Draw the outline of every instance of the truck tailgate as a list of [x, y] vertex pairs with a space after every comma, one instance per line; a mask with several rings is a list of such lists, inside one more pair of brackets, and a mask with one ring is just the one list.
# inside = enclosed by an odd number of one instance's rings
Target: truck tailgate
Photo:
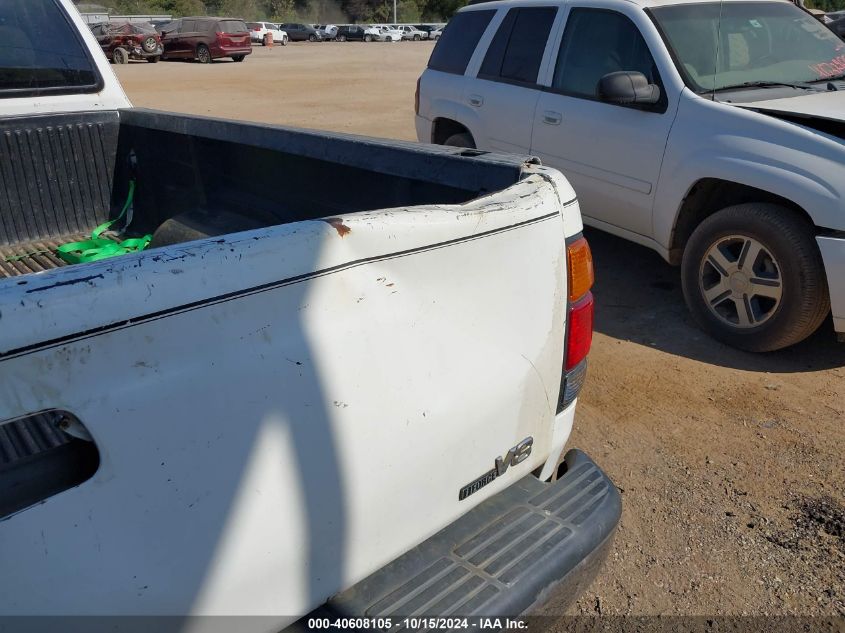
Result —
[[[360, 580], [542, 464], [549, 455], [561, 370], [566, 302], [564, 235], [581, 229], [572, 191], [557, 173], [533, 166], [522, 181], [503, 191], [460, 205], [397, 208], [294, 223], [185, 244], [6, 281], [0, 310], [7, 327], [0, 352], [0, 420], [52, 409], [71, 411], [87, 427], [100, 453], [100, 468], [90, 480], [0, 522], [0, 559], [17, 574], [0, 582], [4, 614], [241, 614], [289, 616], [306, 612]], [[529, 436], [535, 444], [531, 456], [465, 499], [459, 490], [492, 467], [495, 459]]]

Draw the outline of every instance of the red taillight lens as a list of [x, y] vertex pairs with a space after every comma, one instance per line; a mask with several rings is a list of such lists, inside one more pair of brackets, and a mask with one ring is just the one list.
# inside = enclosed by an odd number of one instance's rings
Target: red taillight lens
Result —
[[416, 81], [415, 100], [415, 114], [419, 116], [420, 93], [420, 85], [421, 77]]
[[568, 317], [567, 338], [565, 370], [569, 371], [585, 359], [590, 349], [592, 339], [594, 306], [594, 300], [591, 292], [587, 292], [585, 296], [569, 308]]
[[259, 31], [261, 30], [260, 27], [255, 27], [251, 30], [255, 31]]

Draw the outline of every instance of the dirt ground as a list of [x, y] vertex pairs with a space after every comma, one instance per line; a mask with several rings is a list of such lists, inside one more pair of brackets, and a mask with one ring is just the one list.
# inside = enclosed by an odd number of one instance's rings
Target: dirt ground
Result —
[[[597, 323], [588, 382], [582, 395], [571, 445], [587, 450], [608, 473], [623, 494], [623, 519], [603, 573], [569, 610], [569, 614], [666, 615], [743, 615], [784, 614], [845, 616], [845, 344], [837, 344], [829, 321], [809, 341], [783, 352], [756, 356], [715, 343], [694, 326], [684, 307], [678, 273], [653, 252], [594, 230], [587, 230], [596, 261]], [[303, 43], [269, 49], [258, 48], [243, 64], [134, 63], [116, 70], [135, 106], [414, 140], [413, 101], [415, 82], [430, 55], [431, 43], [394, 43]]]

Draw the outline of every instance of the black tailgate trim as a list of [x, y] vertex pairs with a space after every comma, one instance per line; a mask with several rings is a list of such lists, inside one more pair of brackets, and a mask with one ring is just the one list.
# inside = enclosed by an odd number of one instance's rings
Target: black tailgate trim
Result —
[[[573, 448], [564, 457], [568, 471], [554, 483], [544, 483], [531, 476], [527, 476], [481, 504], [429, 539], [346, 591], [334, 597], [319, 611], [323, 618], [327, 612], [343, 617], [393, 618], [393, 626], [401, 625], [397, 618], [409, 616], [469, 616], [502, 617], [520, 615], [541, 604], [554, 593], [566, 591], [562, 585], [584, 587], [587, 573], [595, 576], [601, 563], [589, 565], [591, 559], [605, 556], [621, 514], [621, 498], [614, 484], [585, 453]], [[307, 628], [307, 616], [297, 623], [296, 628]]]

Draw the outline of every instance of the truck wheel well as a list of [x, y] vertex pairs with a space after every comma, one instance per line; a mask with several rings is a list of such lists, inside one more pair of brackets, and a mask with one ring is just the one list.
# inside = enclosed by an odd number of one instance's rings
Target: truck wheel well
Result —
[[689, 190], [682, 203], [675, 222], [670, 246], [669, 259], [672, 264], [680, 265], [683, 251], [689, 238], [698, 225], [709, 216], [726, 207], [749, 202], [770, 202], [790, 209], [804, 218], [812, 225], [812, 220], [804, 209], [792, 201], [767, 191], [738, 183], [714, 178], [704, 178], [695, 183]]
[[463, 125], [453, 120], [445, 118], [439, 118], [434, 121], [432, 133], [432, 142], [435, 144], [444, 144], [447, 139], [456, 134], [466, 133], [472, 136], [468, 129]]

